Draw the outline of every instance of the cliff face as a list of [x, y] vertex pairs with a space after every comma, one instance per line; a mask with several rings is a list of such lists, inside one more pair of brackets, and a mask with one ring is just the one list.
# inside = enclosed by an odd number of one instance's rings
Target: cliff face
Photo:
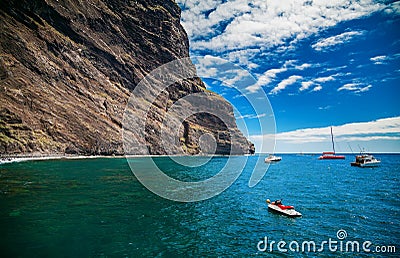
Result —
[[[171, 0], [96, 0], [74, 1], [42, 0], [7, 0], [0, 3], [0, 154], [54, 153], [85, 154], [123, 154], [121, 131], [123, 114], [131, 92], [148, 73], [161, 65], [180, 58], [188, 57], [188, 40], [185, 32], [180, 24], [180, 8]], [[194, 154], [200, 152], [199, 141], [200, 134], [209, 133], [218, 139], [217, 146], [217, 153], [227, 154], [232, 147], [236, 153], [248, 153], [250, 144], [237, 129], [233, 117], [232, 106], [214, 93], [206, 93], [217, 108], [233, 119], [232, 123], [226, 124], [209, 114], [200, 114], [189, 117], [178, 130], [181, 135], [179, 144], [186, 153]], [[189, 94], [205, 91], [205, 87], [199, 78], [194, 78], [169, 86], [165, 97], [159, 97], [154, 104], [155, 108], [148, 116], [146, 126], [146, 142], [151, 154], [166, 154], [165, 148], [159, 144], [160, 130], [163, 117], [172, 103]], [[228, 136], [233, 133], [237, 142], [232, 142]]]

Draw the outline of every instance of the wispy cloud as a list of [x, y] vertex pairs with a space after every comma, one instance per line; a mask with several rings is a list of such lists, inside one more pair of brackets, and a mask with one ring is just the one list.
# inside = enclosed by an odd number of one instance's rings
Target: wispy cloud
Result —
[[359, 89], [359, 88], [358, 84], [353, 83], [349, 83], [347, 84], [346, 84], [337, 89], [337, 91], [347, 90], [350, 91], [354, 91]]
[[299, 80], [303, 78], [302, 76], [294, 75], [293, 75], [288, 78], [283, 80], [275, 87], [270, 91], [270, 94], [276, 94], [281, 91], [285, 89], [286, 87], [295, 83]]
[[[256, 84], [248, 86], [246, 89], [251, 92], [255, 92], [261, 88], [262, 86], [266, 86], [277, 80], [278, 75], [287, 71], [292, 72], [301, 71], [305, 69], [318, 67], [322, 65], [318, 64], [312, 64], [306, 63], [299, 65], [296, 64], [297, 60], [287, 60], [281, 68], [275, 68], [268, 70], [263, 74], [258, 76], [258, 79]], [[342, 75], [339, 73], [334, 74], [322, 77], [312, 78], [309, 77], [307, 81], [302, 81], [299, 90], [300, 92], [305, 91], [309, 89], [314, 86], [311, 91], [320, 91], [322, 88], [322, 84], [327, 82], [336, 80], [336, 77]], [[282, 90], [286, 88], [286, 86], [293, 83], [298, 80], [303, 79], [303, 77], [295, 75], [288, 78], [280, 82], [270, 93], [275, 94]], [[328, 71], [326, 70], [324, 73]], [[292, 80], [297, 79], [294, 81]]]
[[344, 91], [342, 90], [351, 91], [357, 93], [365, 92], [372, 88], [372, 85], [369, 85], [362, 87], [362, 85], [358, 83], [349, 83], [347, 84], [346, 84], [337, 89], [337, 91]]
[[236, 117], [237, 120], [246, 119], [258, 119], [266, 116], [268, 114], [264, 113], [262, 114], [255, 115], [253, 114], [247, 114], [240, 116]]
[[307, 63], [303, 63], [305, 64], [295, 66], [295, 69], [300, 70], [304, 70], [304, 69], [312, 67], [312, 64]]
[[246, 89], [251, 92], [255, 92], [259, 90], [262, 86], [266, 86], [268, 85], [276, 79], [278, 74], [283, 73], [287, 71], [294, 71], [299, 70], [301, 71], [311, 67], [313, 67], [313, 65], [308, 63], [304, 63], [300, 65], [296, 65], [297, 60], [288, 60], [279, 68], [273, 68], [268, 70], [262, 74], [258, 76], [258, 79], [256, 84], [248, 86]]
[[383, 64], [385, 60], [386, 61], [388, 58], [388, 57], [384, 55], [380, 55], [382, 56], [376, 56], [369, 59], [373, 62], [375, 63], [373, 64]]
[[366, 31], [352, 31], [350, 32], [345, 32], [341, 34], [333, 36], [323, 39], [320, 40], [311, 46], [311, 47], [317, 51], [319, 51], [334, 50], [335, 48], [334, 47], [345, 43], [348, 42], [354, 38], [354, 37], [363, 35]]
[[307, 81], [300, 82], [302, 86], [299, 89], [299, 91], [304, 91], [309, 89], [313, 86], [314, 86], [311, 91], [312, 92], [316, 92], [322, 90], [322, 86], [319, 84], [335, 80], [334, 75], [329, 75], [331, 76], [320, 77]]
[[270, 83], [276, 78], [277, 74], [282, 73], [288, 70], [286, 63], [280, 68], [275, 68], [268, 70], [258, 77], [257, 83], [254, 84], [247, 87], [246, 90], [247, 90], [253, 93], [259, 90], [261, 87], [262, 86], [268, 85]]
[[359, 92], [364, 92], [369, 91], [370, 88], [372, 88], [372, 85], [370, 85], [360, 88], [357, 92], [356, 90], [357, 94]]
[[270, 83], [276, 78], [277, 74], [287, 71], [287, 67], [281, 67], [283, 68], [271, 69], [267, 71], [258, 78], [258, 83], [262, 85], [267, 85]]
[[390, 61], [395, 60], [399, 58], [400, 58], [400, 54], [396, 54], [392, 55], [381, 55], [373, 57], [370, 58], [370, 61], [377, 65], [386, 64]]
[[246, 83], [253, 84], [255, 80], [250, 73], [246, 70], [226, 60], [207, 55], [203, 58], [195, 59], [194, 61], [197, 71], [197, 73], [200, 77], [205, 78], [217, 80], [221, 82], [220, 86], [240, 88], [239, 86]]
[[316, 78], [314, 81], [320, 83], [331, 81], [335, 80], [335, 78], [331, 75], [329, 76]]
[[329, 104], [328, 106], [320, 107], [317, 109], [322, 110], [327, 110], [331, 108], [331, 107]]

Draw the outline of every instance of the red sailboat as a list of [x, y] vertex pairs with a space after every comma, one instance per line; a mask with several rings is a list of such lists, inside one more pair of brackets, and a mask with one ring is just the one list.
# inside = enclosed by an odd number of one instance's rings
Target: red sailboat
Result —
[[333, 152], [323, 152], [321, 156], [317, 159], [345, 159], [345, 156], [343, 155], [336, 155], [335, 152], [335, 148], [333, 136], [332, 127], [331, 128], [331, 136], [333, 148]]

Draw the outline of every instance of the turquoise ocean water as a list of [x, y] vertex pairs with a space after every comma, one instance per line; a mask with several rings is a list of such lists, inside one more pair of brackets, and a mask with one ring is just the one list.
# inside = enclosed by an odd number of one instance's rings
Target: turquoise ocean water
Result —
[[[131, 172], [127, 162], [124, 158], [104, 158], [98, 159], [38, 161], [4, 164], [0, 166], [0, 257], [162, 257], [191, 256], [232, 257], [275, 256], [362, 257], [398, 257], [400, 253], [400, 155], [383, 155], [375, 155], [383, 161], [379, 168], [365, 168], [351, 167], [350, 162], [354, 160], [354, 155], [347, 155], [345, 160], [317, 160], [317, 155], [284, 155], [281, 162], [270, 166], [262, 181], [253, 188], [247, 186], [257, 156], [247, 157], [232, 157], [239, 161], [248, 159], [245, 169], [233, 185], [221, 194], [205, 201], [190, 203], [181, 203], [167, 200], [157, 196], [141, 185]], [[227, 161], [228, 157], [215, 157], [204, 166], [190, 169], [178, 165], [165, 156], [154, 159], [158, 166], [174, 178], [185, 180], [203, 180], [215, 174]], [[268, 212], [266, 198], [274, 199], [283, 198], [284, 204], [293, 205], [304, 215], [300, 218], [294, 219]], [[359, 242], [361, 251], [340, 249], [340, 245], [346, 246], [348, 241]], [[300, 250], [304, 241], [315, 241], [318, 251]], [[395, 245], [396, 253], [376, 253], [376, 247], [387, 250]], [[337, 242], [330, 251], [327, 245], [321, 247], [321, 243], [330, 239]], [[278, 251], [277, 243], [285, 240], [287, 252]], [[361, 245], [367, 241], [372, 243], [367, 247], [372, 252], [364, 252]], [[268, 248], [274, 240], [273, 249], [261, 250], [267, 238]], [[301, 244], [298, 253], [294, 244], [289, 248], [291, 241]], [[137, 158], [130, 162], [147, 162], [145, 158]], [[340, 230], [346, 237], [339, 239], [336, 233]]]

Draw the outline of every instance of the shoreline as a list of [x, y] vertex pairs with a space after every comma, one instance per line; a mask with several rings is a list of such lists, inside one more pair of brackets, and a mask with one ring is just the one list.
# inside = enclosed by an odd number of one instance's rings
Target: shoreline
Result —
[[90, 156], [80, 155], [63, 155], [59, 154], [61, 155], [43, 155], [39, 156], [35, 155], [26, 155], [4, 156], [0, 157], [0, 165], [4, 164], [15, 163], [31, 161], [36, 161], [55, 160], [75, 160], [84, 159], [105, 158], [122, 158], [126, 156], [108, 156], [94, 155]]
[[[50, 155], [43, 154], [21, 155], [15, 155], [0, 156], [0, 165], [6, 164], [23, 162], [32, 161], [36, 161], [59, 160], [72, 160], [89, 159], [112, 158], [139, 158], [160, 157], [194, 157], [191, 155], [147, 155], [143, 154], [133, 155], [81, 155], [59, 154], [48, 154]], [[196, 155], [196, 157], [218, 157], [239, 156], [247, 156], [247, 154], [239, 155], [225, 155], [217, 154], [215, 155]]]
[[[31, 161], [61, 160], [72, 160], [89, 159], [112, 158], [138, 158], [161, 157], [218, 157], [241, 156], [260, 156], [267, 155], [267, 153], [258, 153], [251, 155], [247, 154], [239, 155], [223, 155], [219, 154], [211, 155], [147, 155], [143, 154], [133, 155], [83, 155], [61, 154], [48, 154], [50, 155], [42, 154], [36, 154], [26, 155], [20, 154], [12, 155], [0, 156], [0, 165], [12, 163], [15, 163]], [[311, 155], [321, 155], [317, 153], [275, 153], [281, 155], [302, 155], [306, 156]], [[400, 153], [373, 153], [379, 155], [400, 155]], [[351, 153], [343, 153], [346, 155], [356, 155]]]

